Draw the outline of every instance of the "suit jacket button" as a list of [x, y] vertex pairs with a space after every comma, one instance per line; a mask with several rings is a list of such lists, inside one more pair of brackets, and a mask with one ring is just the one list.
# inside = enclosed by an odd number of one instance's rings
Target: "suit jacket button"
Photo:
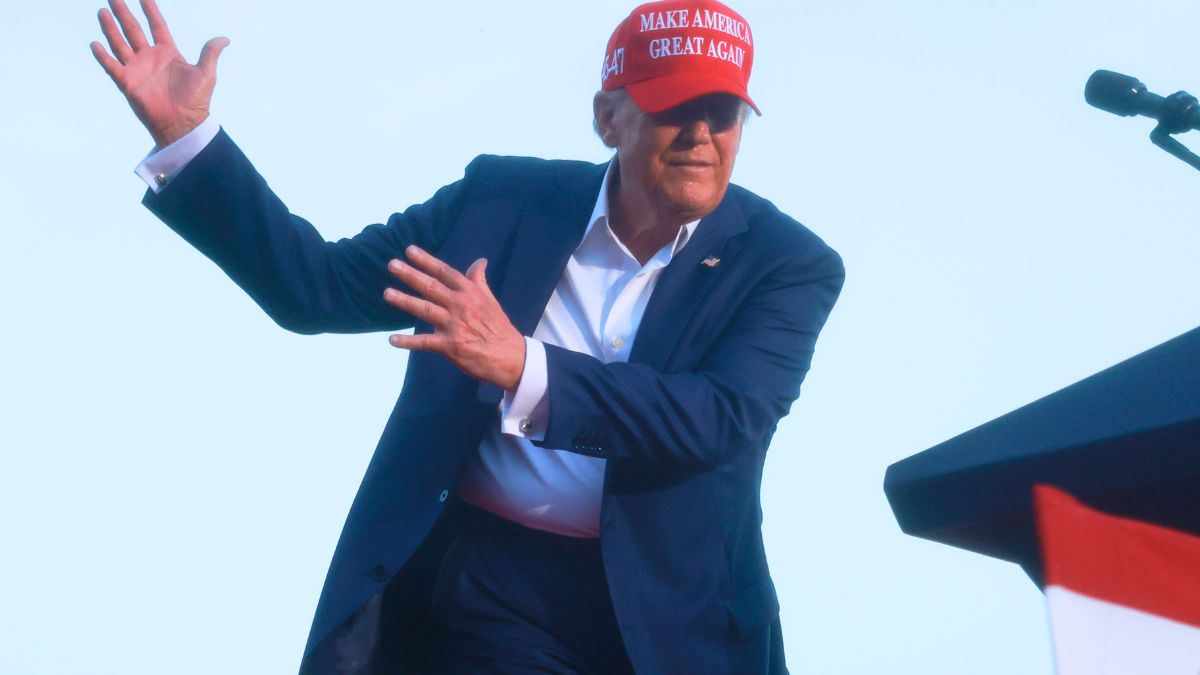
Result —
[[388, 578], [388, 568], [381, 564], [377, 564], [371, 572], [372, 578], [377, 581], [382, 581]]
[[448, 490], [443, 490], [438, 496], [439, 502], [445, 502], [448, 498], [449, 494]]

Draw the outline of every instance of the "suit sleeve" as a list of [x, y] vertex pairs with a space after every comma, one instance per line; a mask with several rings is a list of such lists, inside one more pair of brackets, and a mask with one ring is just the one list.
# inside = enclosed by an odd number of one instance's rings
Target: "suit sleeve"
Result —
[[413, 243], [436, 254], [454, 220], [466, 190], [466, 179], [442, 188], [431, 200], [390, 217], [386, 224], [371, 225], [354, 237], [328, 243], [309, 222], [291, 213], [223, 130], [160, 193], [148, 191], [142, 203], [171, 228], [220, 267], [234, 281], [280, 326], [299, 333], [339, 332], [346, 333], [401, 329], [413, 325], [413, 318], [382, 301], [384, 288], [401, 284], [385, 269], [390, 258], [401, 257], [406, 246]]
[[839, 256], [827, 247], [817, 261], [805, 256], [790, 260], [761, 280], [695, 370], [661, 373], [641, 363], [604, 363], [590, 356], [547, 345], [550, 419], [543, 446], [612, 459], [637, 459], [701, 470], [721, 465], [739, 453], [765, 448], [779, 420], [788, 412], [809, 367], [817, 337], [841, 289], [845, 272]]

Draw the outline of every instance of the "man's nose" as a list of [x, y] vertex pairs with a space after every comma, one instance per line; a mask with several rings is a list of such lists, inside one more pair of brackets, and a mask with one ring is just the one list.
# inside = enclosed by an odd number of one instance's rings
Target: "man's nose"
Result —
[[711, 142], [711, 123], [707, 116], [701, 116], [688, 121], [683, 125], [680, 136], [680, 139], [692, 145], [699, 145]]

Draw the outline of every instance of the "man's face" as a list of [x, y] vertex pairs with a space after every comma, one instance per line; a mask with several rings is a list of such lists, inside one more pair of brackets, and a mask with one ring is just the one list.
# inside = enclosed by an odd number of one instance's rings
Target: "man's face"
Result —
[[604, 136], [618, 150], [622, 194], [631, 189], [652, 210], [686, 221], [703, 217], [715, 210], [726, 193], [740, 143], [742, 128], [742, 105], [739, 98], [725, 94], [712, 94], [695, 99], [660, 113], [645, 113], [630, 101], [612, 119], [612, 136]]

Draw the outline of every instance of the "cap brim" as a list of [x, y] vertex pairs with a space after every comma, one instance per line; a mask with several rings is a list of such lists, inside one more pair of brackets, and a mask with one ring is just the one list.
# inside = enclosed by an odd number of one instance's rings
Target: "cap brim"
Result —
[[762, 113], [743, 87], [736, 82], [707, 73], [686, 72], [670, 74], [635, 83], [625, 84], [625, 89], [639, 108], [650, 113], [658, 113], [704, 95], [722, 93], [733, 95], [744, 101], [761, 117]]

